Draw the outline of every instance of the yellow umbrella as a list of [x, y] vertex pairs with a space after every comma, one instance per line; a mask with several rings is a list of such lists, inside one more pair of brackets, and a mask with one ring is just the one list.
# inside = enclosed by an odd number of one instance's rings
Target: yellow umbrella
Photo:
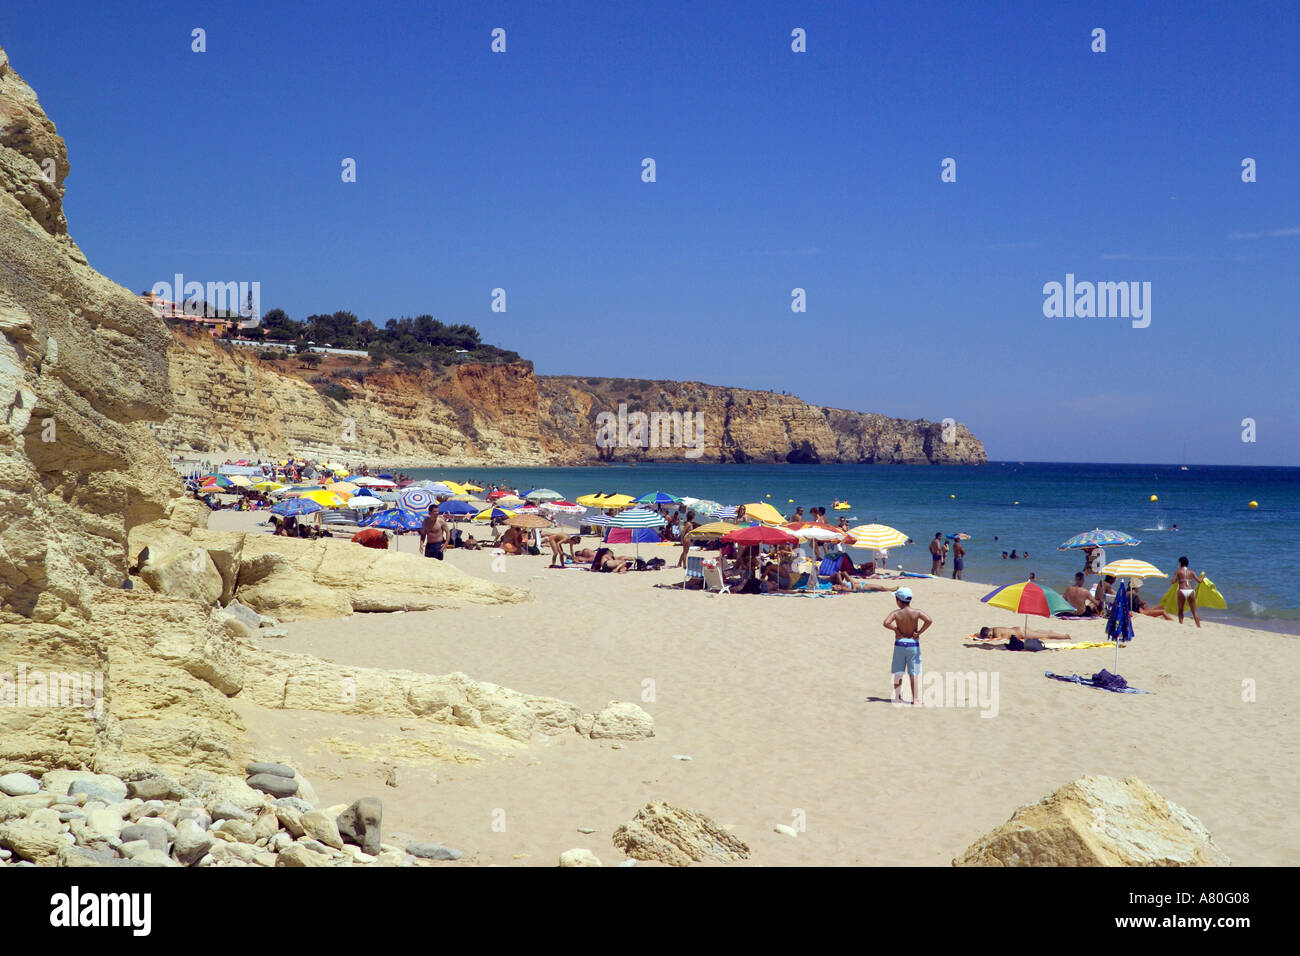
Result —
[[345, 497], [350, 497], [358, 490], [358, 486], [347, 482], [332, 482], [323, 486], [324, 490], [330, 491]]
[[1112, 561], [1099, 570], [1101, 575], [1112, 575], [1116, 577], [1138, 578], [1153, 577], [1167, 578], [1168, 576], [1150, 563], [1136, 559], [1125, 558]]
[[462, 485], [467, 491], [474, 492], [479, 492], [485, 490], [481, 487], [473, 484], [467, 483]]
[[298, 497], [311, 500], [327, 508], [335, 508], [344, 507], [346, 503], [345, 499], [334, 492], [322, 489], [323, 490], [309, 491], [303, 493]]
[[481, 511], [474, 516], [473, 520], [487, 522], [492, 520], [494, 511], [502, 512], [495, 517], [501, 519], [511, 517], [516, 513], [512, 510], [495, 506], [491, 506]]
[[287, 486], [272, 480], [265, 480], [256, 483], [251, 486], [254, 490], [263, 491], [274, 491]]
[[458, 495], [468, 495], [469, 493], [466, 487], [460, 484], [450, 480], [443, 480], [438, 483], [440, 483], [448, 488]]
[[906, 534], [891, 527], [881, 524], [867, 524], [852, 528], [849, 532], [855, 540], [849, 547], [870, 549], [876, 551], [885, 550], [905, 545], [908, 539]]
[[720, 537], [732, 531], [739, 530], [741, 526], [730, 522], [722, 521], [710, 522], [692, 530], [689, 534], [689, 538], [704, 537]]
[[601, 493], [592, 493], [576, 499], [576, 503], [587, 507], [610, 508], [624, 508], [629, 506], [635, 501], [631, 496], [624, 494], [605, 495]]
[[506, 495], [496, 499], [496, 504], [505, 507], [513, 507], [524, 504], [525, 500], [517, 496], [511, 495]]
[[235, 475], [233, 476], [228, 476], [231, 483], [237, 486], [246, 488], [251, 487], [252, 483], [249, 477], [242, 475]]
[[746, 520], [753, 519], [769, 525], [781, 525], [787, 520], [772, 505], [765, 503], [748, 503], [744, 504]]

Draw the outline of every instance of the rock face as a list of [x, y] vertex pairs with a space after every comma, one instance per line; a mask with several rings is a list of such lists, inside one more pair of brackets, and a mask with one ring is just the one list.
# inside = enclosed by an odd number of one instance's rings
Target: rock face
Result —
[[1229, 858], [1217, 847], [1201, 822], [1184, 808], [1161, 797], [1138, 778], [1130, 777], [1120, 780], [1105, 776], [1084, 776], [1036, 804], [1018, 809], [1008, 821], [974, 843], [952, 865], [956, 866], [1229, 866]]
[[[251, 637], [248, 614], [223, 610], [237, 595], [249, 609], [283, 619], [528, 599], [527, 593], [469, 577], [444, 564], [327, 540], [318, 542], [209, 532], [204, 505], [185, 497], [151, 428], [178, 421], [169, 380], [173, 335], [133, 294], [95, 272], [68, 234], [61, 204], [69, 168], [64, 141], [0, 49], [0, 669], [0, 767], [10, 791], [31, 786], [14, 775], [77, 767], [77, 775], [116, 774], [121, 788], [104, 802], [121, 802], [130, 782], [149, 795], [212, 797], [196, 787], [219, 787], [221, 800], [247, 808], [262, 806], [265, 796], [242, 783], [192, 783], [194, 771], [237, 775], [249, 756], [243, 720], [230, 702], [237, 695], [263, 707], [422, 717], [516, 740], [575, 730], [581, 713], [573, 703], [521, 694], [458, 674], [442, 676], [346, 668], [312, 658], [264, 652]], [[454, 411], [437, 420], [448, 436], [473, 424], [472, 407], [515, 408], [532, 385], [484, 377], [468, 367], [443, 392]], [[5, 837], [47, 863], [57, 862], [59, 848], [27, 821]], [[528, 424], [503, 412], [493, 420], [524, 454], [517, 463], [528, 462]], [[272, 428], [294, 419], [274, 396], [249, 411]], [[341, 409], [308, 403], [301, 414], [333, 422]], [[400, 449], [418, 447], [395, 431], [367, 438]], [[422, 415], [414, 381], [404, 415]], [[77, 865], [92, 865], [94, 854], [76, 853]], [[234, 853], [223, 839], [211, 852]], [[134, 568], [134, 588], [121, 588]]]
[[[348, 459], [367, 458], [398, 466], [493, 463], [515, 465], [578, 464], [612, 460], [696, 460], [708, 463], [902, 463], [981, 464], [987, 460], [982, 444], [962, 425], [915, 421], [810, 405], [794, 396], [694, 383], [534, 375], [530, 364], [462, 365], [440, 375], [374, 366], [365, 358], [331, 360], [352, 364], [335, 372], [365, 372], [365, 382], [338, 377], [354, 397], [342, 402], [327, 398], [306, 380], [319, 372], [299, 367], [292, 358], [269, 363], [256, 357], [256, 349], [215, 342], [210, 335], [174, 328], [169, 353], [174, 412], [155, 432], [168, 449], [186, 454], [258, 453], [274, 457], [292, 454]], [[597, 448], [598, 414], [617, 414], [620, 403], [630, 412], [691, 412], [704, 416], [700, 454], [673, 443]]]
[[748, 858], [749, 848], [708, 817], [694, 810], [681, 808], [656, 800], [643, 807], [629, 823], [619, 827], [613, 834], [614, 845], [633, 859], [658, 861], [675, 866], [687, 866], [694, 862], [734, 862]]

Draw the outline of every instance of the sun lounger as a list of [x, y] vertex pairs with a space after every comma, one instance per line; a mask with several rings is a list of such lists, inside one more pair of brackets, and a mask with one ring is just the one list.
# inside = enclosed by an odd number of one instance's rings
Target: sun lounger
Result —
[[719, 566], [714, 562], [705, 562], [702, 566], [702, 575], [704, 582], [704, 590], [709, 591], [716, 590], [719, 594], [730, 593], [730, 588], [724, 580]]

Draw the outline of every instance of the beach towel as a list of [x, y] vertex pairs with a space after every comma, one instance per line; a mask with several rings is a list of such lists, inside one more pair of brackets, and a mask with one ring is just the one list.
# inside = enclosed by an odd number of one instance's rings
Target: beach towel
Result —
[[[1131, 687], [1124, 682], [1125, 686], [1107, 686], [1111, 681], [1098, 682], [1096, 678], [1108, 675], [1112, 680], [1119, 675], [1111, 675], [1104, 670], [1092, 678], [1085, 678], [1076, 674], [1067, 676], [1056, 674], [1050, 671], [1045, 672], [1046, 677], [1057, 680], [1110, 691], [1119, 693], [1136, 694], [1148, 694], [1151, 692]], [[1123, 682], [1123, 677], [1117, 679]]]

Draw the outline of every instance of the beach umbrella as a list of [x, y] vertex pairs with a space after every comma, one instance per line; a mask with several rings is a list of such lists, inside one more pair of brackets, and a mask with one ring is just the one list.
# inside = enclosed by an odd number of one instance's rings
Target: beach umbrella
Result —
[[1134, 636], [1128, 587], [1125, 581], [1121, 580], [1118, 585], [1106, 625], [1106, 636], [1115, 642], [1116, 649], [1115, 666], [1115, 673], [1118, 673], [1118, 655], [1120, 644], [1131, 641]]
[[542, 509], [539, 505], [528, 503], [514, 508], [515, 513], [521, 514], [534, 513], [540, 513]]
[[1169, 576], [1162, 572], [1152, 564], [1138, 559], [1119, 559], [1109, 563], [1100, 569], [1099, 574], [1104, 575], [1112, 575], [1118, 578], [1135, 578], [1156, 577], [1165, 578]]
[[946, 538], [950, 540], [970, 540], [971, 536], [967, 533], [963, 532], [959, 532], [946, 535]]
[[252, 483], [249, 477], [242, 475], [234, 475], [229, 478], [232, 485], [243, 488], [247, 488], [251, 487]]
[[366, 495], [362, 496], [354, 496], [347, 501], [347, 507], [356, 510], [365, 510], [382, 508], [384, 503], [376, 496], [372, 495]]
[[271, 507], [271, 513], [284, 517], [292, 516], [297, 517], [310, 514], [324, 510], [322, 505], [312, 500], [301, 498], [293, 498], [279, 502]]
[[493, 503], [505, 507], [512, 508], [526, 503], [523, 499], [515, 495], [507, 494], [494, 500]]
[[626, 528], [645, 527], [660, 527], [667, 524], [666, 518], [656, 512], [642, 508], [631, 508], [611, 516], [599, 515], [590, 517], [590, 523], [608, 527], [622, 527]]
[[515, 512], [504, 508], [494, 506], [481, 511], [475, 515], [474, 520], [479, 521], [504, 520], [512, 516]]
[[634, 503], [640, 505], [650, 505], [673, 504], [680, 503], [682, 499], [662, 491], [653, 491], [634, 499]]
[[551, 501], [564, 499], [563, 495], [551, 489], [543, 488], [531, 490], [523, 495], [524, 500], [534, 502]]
[[1031, 614], [1039, 616], [1050, 617], [1057, 612], [1073, 612], [1073, 607], [1056, 591], [1031, 580], [1000, 587], [982, 597], [981, 602], [1025, 615], [1025, 633], [1028, 634], [1027, 616]]
[[470, 483], [466, 483], [462, 485], [467, 491], [472, 492], [480, 492], [484, 490], [483, 487]]
[[423, 488], [409, 487], [398, 493], [398, 506], [403, 509], [416, 512], [426, 512], [431, 505], [435, 503], [435, 496], [430, 490]]
[[722, 540], [733, 542], [739, 545], [754, 546], [765, 544], [773, 545], [786, 544], [797, 544], [799, 539], [795, 535], [784, 529], [771, 526], [757, 525], [743, 528], [728, 533], [723, 536]]
[[273, 492], [283, 490], [286, 486], [278, 482], [271, 480], [264, 480], [258, 482], [251, 486], [255, 490], [266, 492]]
[[588, 507], [609, 508], [616, 508], [627, 507], [633, 503], [632, 497], [627, 495], [615, 493], [609, 494], [596, 492], [575, 499], [577, 503]]
[[509, 496], [512, 494], [505, 490], [499, 489], [489, 493], [486, 497], [490, 501], [494, 501], [500, 498]]
[[468, 489], [463, 485], [451, 480], [443, 479], [440, 483], [449, 489], [450, 489], [453, 494], [469, 494]]
[[801, 521], [782, 524], [782, 528], [794, 534], [802, 540], [829, 541], [844, 541], [852, 536], [848, 531], [828, 524], [824, 522]]
[[327, 508], [337, 508], [345, 506], [346, 498], [335, 492], [325, 489], [305, 492], [298, 496], [298, 500], [309, 500]]
[[449, 501], [439, 505], [439, 509], [440, 513], [453, 517], [460, 518], [476, 515], [479, 509], [476, 505], [467, 502]]
[[323, 486], [325, 490], [341, 495], [351, 495], [358, 491], [361, 486], [348, 482], [333, 482]]
[[[374, 527], [399, 532], [420, 531], [425, 516], [399, 508], [394, 508], [375, 512], [361, 519], [358, 523], [360, 527]], [[400, 535], [395, 541], [395, 550], [400, 550]]]
[[554, 526], [552, 521], [538, 514], [514, 514], [504, 520], [507, 526], [525, 529], [540, 529]]
[[688, 509], [696, 511], [697, 515], [707, 515], [714, 510], [723, 507], [720, 503], [712, 500], [683, 497], [681, 501]]
[[848, 532], [854, 540], [849, 547], [869, 549], [875, 551], [881, 551], [905, 545], [909, 537], [904, 533], [891, 527], [881, 524], [867, 524], [852, 528]]
[[740, 530], [741, 526], [730, 522], [722, 521], [716, 521], [699, 526], [688, 533], [689, 539], [722, 537], [731, 532]]
[[433, 495], [437, 497], [445, 496], [449, 497], [457, 493], [443, 483], [429, 480], [422, 480], [420, 481], [411, 483], [407, 488], [420, 488], [428, 491]]
[[1094, 529], [1074, 536], [1059, 546], [1058, 550], [1077, 550], [1097, 547], [1126, 546], [1137, 546], [1142, 542], [1124, 532], [1113, 530]]
[[745, 503], [745, 514], [747, 520], [756, 520], [769, 525], [781, 525], [786, 521], [785, 517], [771, 505], [764, 502]]
[[371, 487], [396, 488], [395, 482], [390, 479], [386, 479], [381, 477], [361, 476], [357, 477], [350, 477], [344, 480], [355, 485], [365, 487]]
[[707, 517], [720, 521], [733, 521], [737, 518], [738, 509], [735, 507], [726, 507], [720, 506], [706, 512]]
[[220, 475], [209, 475], [202, 478], [202, 486], [209, 488], [228, 488], [232, 486], [232, 482], [226, 476]]
[[551, 513], [577, 514], [578, 515], [585, 514], [587, 509], [580, 505], [564, 500], [545, 503], [540, 506], [542, 510]]

